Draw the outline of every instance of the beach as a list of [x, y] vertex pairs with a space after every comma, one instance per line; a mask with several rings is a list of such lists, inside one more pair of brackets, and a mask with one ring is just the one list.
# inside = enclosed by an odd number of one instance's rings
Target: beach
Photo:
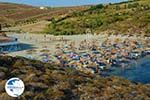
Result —
[[[13, 56], [21, 56], [29, 59], [38, 60], [49, 63], [61, 65], [63, 67], [69, 67], [74, 68], [78, 70], [83, 71], [87, 73], [100, 73], [104, 71], [102, 70], [108, 70], [113, 66], [122, 68], [126, 68], [130, 66], [132, 60], [136, 60], [150, 54], [149, 43], [148, 44], [149, 38], [147, 37], [140, 37], [124, 35], [94, 35], [90, 34], [82, 35], [60, 36], [56, 36], [44, 34], [34, 34], [24, 33], [22, 34], [8, 34], [8, 36], [18, 38], [19, 42], [22, 43], [30, 45], [30, 48], [13, 52], [10, 52], [6, 55]], [[20, 48], [24, 48], [21, 45]]]
[[[55, 48], [57, 44], [61, 44], [66, 42], [64, 41], [75, 41], [76, 45], [78, 46], [81, 41], [85, 39], [98, 39], [98, 37], [100, 41], [104, 41], [104, 40], [107, 35], [103, 35], [95, 36], [97, 37], [90, 35], [92, 36], [88, 35], [80, 35], [64, 36], [57, 36], [49, 35], [37, 34], [33, 34], [26, 33], [22, 34], [8, 34], [8, 36], [15, 37], [17, 37], [20, 42], [21, 43], [25, 43], [33, 46], [33, 48], [37, 50], [37, 52], [43, 49], [47, 49], [50, 50], [51, 53], [53, 53], [57, 50]], [[17, 55], [21, 56], [26, 55], [26, 51], [28, 50], [23, 51], [25, 50], [21, 51], [14, 52], [8, 53], [12, 56], [16, 56]]]

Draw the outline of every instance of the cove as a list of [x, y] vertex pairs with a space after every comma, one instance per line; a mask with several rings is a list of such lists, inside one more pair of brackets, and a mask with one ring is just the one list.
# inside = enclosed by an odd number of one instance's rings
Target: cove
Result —
[[117, 76], [122, 77], [131, 81], [136, 82], [142, 83], [145, 84], [150, 84], [150, 56], [149, 56], [142, 58], [136, 61], [132, 61], [135, 62], [129, 66], [131, 67], [124, 69], [117, 67], [113, 67], [112, 66], [111, 71], [107, 72], [104, 72], [103, 74], [105, 73], [105, 75], [110, 76]]

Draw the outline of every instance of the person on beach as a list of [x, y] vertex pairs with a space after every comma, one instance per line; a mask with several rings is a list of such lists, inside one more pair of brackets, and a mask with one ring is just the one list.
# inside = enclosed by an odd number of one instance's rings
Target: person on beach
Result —
[[[145, 39], [141, 41], [139, 41], [139, 39], [135, 37], [131, 37], [118, 35], [110, 35], [112, 36], [105, 37], [103, 40], [95, 38], [96, 39], [83, 39], [79, 41], [72, 40], [68, 41], [69, 40], [62, 38], [64, 37], [60, 37], [61, 40], [57, 42], [55, 46], [54, 47], [56, 51], [53, 56], [56, 60], [55, 64], [56, 62], [58, 65], [58, 63], [62, 64], [62, 67], [68, 67], [70, 66], [76, 69], [84, 71], [86, 70], [84, 69], [89, 70], [86, 72], [96, 73], [102, 71], [106, 68], [108, 68], [114, 65], [117, 66], [117, 65], [121, 67], [126, 68], [126, 66], [127, 64], [123, 62], [130, 62], [131, 59], [130, 56], [133, 51], [137, 51], [141, 52], [145, 50], [143, 49], [149, 45], [150, 45], [149, 40], [150, 39]], [[48, 48], [49, 47], [46, 43], [44, 48]], [[47, 36], [43, 34], [43, 38], [47, 38]], [[30, 37], [30, 40], [32, 40], [32, 37]], [[56, 38], [55, 36], [53, 39]], [[146, 42], [147, 40], [147, 44]]]

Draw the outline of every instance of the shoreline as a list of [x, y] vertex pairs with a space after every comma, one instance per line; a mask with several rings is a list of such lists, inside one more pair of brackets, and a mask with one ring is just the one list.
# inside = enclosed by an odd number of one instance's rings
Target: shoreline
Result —
[[[114, 67], [111, 71], [107, 71], [107, 70], [103, 72], [105, 73], [101, 74], [103, 77], [107, 77], [116, 76], [124, 78], [132, 82], [135, 82], [145, 84], [150, 84], [150, 77], [148, 77], [150, 74], [150, 73], [147, 72], [149, 71], [149, 70], [148, 66], [150, 65], [150, 55], [146, 56], [137, 60], [136, 61], [137, 64], [136, 65], [132, 65], [129, 67], [125, 69], [120, 68], [118, 67]], [[144, 76], [146, 77], [143, 77], [143, 75], [144, 73], [145, 75]], [[146, 65], [145, 64], [148, 64], [146, 68]], [[143, 78], [147, 77], [146, 78], [146, 79]], [[140, 74], [135, 74], [138, 73]], [[146, 75], [145, 73], [147, 73]]]
[[135, 63], [140, 61], [145, 58], [145, 56], [149, 55], [150, 51], [144, 52], [146, 51], [146, 47], [144, 43], [146, 43], [147, 37], [143, 38], [132, 36], [132, 37], [117, 35], [113, 35], [109, 36], [105, 35], [89, 35], [91, 34], [85, 35], [63, 36], [57, 36], [38, 34], [15, 34], [13, 35], [8, 35], [14, 37], [18, 37], [21, 43], [32, 45], [34, 47], [29, 49], [10, 53], [7, 55], [12, 56], [19, 56], [24, 57], [29, 59], [38, 60], [43, 62], [47, 62], [51, 64], [54, 64], [61, 65], [61, 67], [67, 67], [82, 71], [86, 73], [99, 74], [103, 75], [102, 74], [106, 72], [107, 74], [111, 74], [111, 70], [116, 70], [114, 71], [121, 69], [120, 74], [122, 70], [126, 70], [135, 69], [130, 65], [135, 65]]
[[15, 52], [10, 53], [7, 55], [14, 56], [22, 56], [26, 58], [38, 60], [45, 62], [54, 63], [59, 64], [65, 67], [72, 67], [78, 70], [83, 71], [87, 70], [87, 73], [98, 73], [102, 71], [106, 68], [113, 67], [113, 66], [117, 67], [125, 67], [130, 64], [130, 60], [135, 59], [137, 59], [142, 56], [149, 55], [150, 51], [146, 53], [145, 51], [147, 47], [148, 44], [145, 42], [150, 40], [146, 37], [141, 37], [131, 36], [133, 37], [118, 35], [113, 35], [109, 36], [105, 35], [93, 35], [89, 34], [85, 35], [65, 36], [57, 36], [37, 34], [29, 34], [25, 33], [27, 34], [9, 34], [9, 36], [16, 37], [20, 40], [20, 42], [28, 44], [33, 46], [33, 48], [26, 50]]

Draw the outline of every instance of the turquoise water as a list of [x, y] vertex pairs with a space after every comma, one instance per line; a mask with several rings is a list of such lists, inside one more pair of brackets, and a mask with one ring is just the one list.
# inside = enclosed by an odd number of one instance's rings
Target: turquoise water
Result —
[[117, 68], [113, 67], [112, 69], [113, 70], [107, 73], [107, 74], [112, 76], [116, 75], [114, 76], [120, 76], [132, 81], [137, 82], [143, 83], [146, 84], [150, 83], [150, 56], [143, 58], [136, 61], [132, 61], [135, 63], [133, 64], [128, 68], [127, 69]]
[[28, 44], [20, 43], [21, 44], [14, 45], [6, 46], [1, 49], [0, 50], [1, 51], [13, 52], [25, 50], [33, 49], [34, 47], [32, 45]]

